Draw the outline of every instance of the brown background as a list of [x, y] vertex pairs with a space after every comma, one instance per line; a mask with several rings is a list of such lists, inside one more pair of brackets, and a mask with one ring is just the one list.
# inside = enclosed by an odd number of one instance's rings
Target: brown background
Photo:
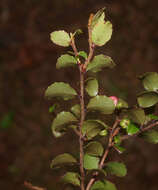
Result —
[[[125, 0], [46, 0], [24, 0], [20, 1], [14, 0], [1, 0], [0, 3], [0, 122], [5, 115], [11, 111], [14, 113], [14, 119], [12, 125], [6, 129], [0, 128], [0, 189], [7, 190], [24, 190], [23, 182], [26, 180], [31, 182], [35, 185], [45, 187], [49, 190], [57, 190], [62, 188], [57, 183], [59, 179], [59, 173], [51, 171], [49, 164], [52, 158], [56, 155], [63, 152], [75, 152], [77, 143], [74, 136], [71, 135], [65, 136], [61, 139], [54, 139], [51, 133], [50, 127], [53, 116], [48, 113], [48, 108], [52, 103], [45, 100], [43, 96], [44, 92], [48, 85], [55, 81], [61, 81], [70, 82], [72, 86], [76, 86], [74, 80], [78, 80], [77, 72], [73, 70], [69, 69], [59, 71], [55, 69], [56, 60], [60, 54], [65, 52], [64, 48], [56, 46], [50, 41], [49, 37], [51, 32], [58, 29], [63, 29], [69, 32], [79, 28], [83, 30], [84, 34], [79, 37], [80, 43], [78, 46], [81, 50], [85, 50], [88, 46], [87, 41], [87, 32], [86, 27], [89, 14], [105, 6], [107, 7], [106, 12], [107, 17], [113, 24], [114, 31], [111, 41], [107, 45], [96, 50], [96, 54], [103, 53], [111, 56], [118, 66], [113, 70], [100, 74], [102, 89], [109, 95], [116, 95], [128, 99], [130, 104], [136, 103], [136, 94], [143, 88], [137, 78], [141, 74], [148, 71], [154, 71], [158, 72], [158, 67], [157, 63], [158, 59], [157, 47], [158, 37], [158, 18], [157, 9], [158, 5], [157, 1], [151, 0], [135, 0], [131, 1]], [[133, 139], [124, 145], [128, 150], [122, 155], [112, 154], [112, 159], [123, 161], [127, 164], [128, 174], [125, 178], [112, 178], [120, 190], [136, 190], [140, 189], [145, 190], [158, 190], [158, 184], [157, 180], [158, 172], [158, 146], [149, 144], [139, 139]]]

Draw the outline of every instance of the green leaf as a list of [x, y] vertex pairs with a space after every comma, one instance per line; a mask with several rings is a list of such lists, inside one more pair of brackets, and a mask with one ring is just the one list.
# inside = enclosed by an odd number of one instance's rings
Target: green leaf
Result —
[[115, 185], [109, 181], [108, 180], [105, 180], [101, 181], [97, 181], [92, 185], [91, 190], [117, 190]]
[[93, 156], [102, 156], [104, 149], [101, 143], [100, 143], [96, 141], [93, 141], [89, 143], [85, 146], [85, 153], [90, 155]]
[[56, 97], [59, 98], [63, 98], [65, 100], [69, 100], [74, 98], [77, 94], [75, 90], [68, 84], [63, 82], [56, 82], [52, 84], [53, 85], [48, 86], [47, 90], [45, 92], [45, 97], [49, 99]]
[[59, 105], [55, 104], [50, 107], [49, 108], [49, 113], [53, 113], [57, 107]]
[[145, 89], [149, 91], [158, 91], [158, 73], [154, 72], [148, 72], [146, 73], [139, 77], [139, 78], [142, 82]]
[[106, 56], [102, 54], [95, 56], [92, 61], [92, 62], [89, 63], [86, 70], [89, 71], [93, 72], [95, 73], [100, 71], [104, 68], [112, 68], [116, 65], [115, 64], [112, 59], [108, 56]]
[[65, 55], [62, 55], [58, 58], [56, 66], [57, 69], [63, 68], [70, 67], [77, 65], [77, 61], [74, 57], [67, 54], [63, 54]]
[[14, 119], [14, 112], [10, 111], [12, 112], [9, 112], [3, 116], [0, 122], [0, 128], [3, 129], [7, 129], [11, 127], [13, 123]]
[[144, 92], [139, 95], [138, 96], [137, 100], [140, 107], [145, 108], [151, 107], [152, 106], [158, 103], [158, 93], [154, 92]]
[[96, 24], [100, 21], [104, 21], [105, 15], [104, 13], [105, 7], [101, 9], [93, 16], [91, 24], [91, 28], [93, 29]]
[[84, 58], [84, 59], [88, 59], [86, 58], [88, 57], [86, 52], [84, 51], [79, 51], [78, 54], [78, 56], [80, 56]]
[[118, 152], [119, 153], [121, 154], [122, 153], [126, 150], [125, 148], [120, 146], [119, 144], [115, 144], [114, 147]]
[[116, 106], [117, 109], [128, 108], [128, 103], [122, 99], [120, 97]]
[[71, 107], [71, 112], [78, 118], [80, 118], [80, 111], [81, 113], [80, 109], [80, 105], [79, 104], [75, 104], [75, 105]]
[[63, 30], [59, 30], [61, 31], [55, 31], [50, 34], [51, 40], [52, 42], [60, 46], [68, 47], [70, 44], [71, 39], [70, 38], [69, 34]]
[[114, 138], [114, 143], [117, 144], [121, 144], [121, 142], [120, 135], [116, 135]]
[[62, 178], [62, 182], [67, 183], [68, 183], [72, 184], [76, 186], [80, 186], [80, 182], [79, 177], [80, 177], [78, 173], [72, 172], [67, 172]]
[[103, 19], [99, 19], [99, 20], [95, 26], [93, 27], [92, 32], [92, 41], [94, 44], [98, 46], [102, 46], [109, 41], [112, 35], [112, 25], [110, 21], [106, 21], [106, 23]]
[[105, 129], [101, 131], [100, 131], [99, 135], [102, 136], [107, 136], [108, 133], [106, 129]]
[[111, 114], [113, 113], [115, 109], [115, 104], [114, 106], [113, 100], [106, 96], [101, 95], [103, 96], [96, 95], [98, 96], [95, 97], [90, 99], [90, 100], [87, 106], [87, 109], [91, 111], [99, 111], [103, 114]]
[[52, 131], [55, 137], [60, 137], [64, 134], [66, 129], [68, 126], [69, 125], [77, 122], [78, 121], [77, 119], [72, 113], [63, 111], [59, 113], [54, 120], [51, 127], [52, 129]]
[[79, 35], [83, 33], [81, 29], [78, 29], [71, 35], [76, 36], [74, 35]]
[[120, 122], [120, 126], [125, 129], [126, 128], [127, 128], [130, 123], [130, 120], [127, 118], [123, 118]]
[[157, 115], [149, 114], [150, 115], [146, 115], [152, 119], [157, 120], [158, 120], [158, 116]]
[[108, 126], [106, 124], [99, 120], [88, 120], [84, 121], [82, 128], [82, 132], [84, 136], [85, 134], [88, 139], [89, 140], [96, 136], [97, 135], [102, 131], [100, 130], [107, 129]]
[[119, 177], [123, 177], [127, 174], [127, 170], [125, 165], [123, 163], [117, 162], [108, 162], [106, 166], [106, 171], [111, 174], [114, 175], [118, 176]]
[[58, 167], [65, 165], [71, 165], [77, 163], [77, 160], [71, 155], [67, 153], [63, 153], [65, 154], [61, 154], [57, 156], [52, 160], [51, 164], [51, 168]]
[[88, 170], [97, 169], [98, 169], [99, 163], [99, 158], [97, 157], [91, 156], [87, 154], [85, 154], [84, 157], [84, 168]]
[[152, 130], [142, 133], [142, 138], [146, 141], [150, 143], [157, 144], [158, 142], [158, 131], [154, 130]]
[[139, 130], [139, 129], [134, 123], [130, 123], [127, 127], [126, 130], [128, 134], [128, 135], [132, 135], [136, 134]]
[[88, 80], [85, 88], [89, 96], [93, 96], [92, 97], [97, 95], [98, 93], [98, 81], [95, 79], [92, 79]]
[[133, 108], [135, 109], [131, 109], [128, 113], [128, 116], [130, 120], [131, 120], [135, 123], [142, 125], [143, 125], [146, 119], [145, 113], [143, 109], [139, 108]]

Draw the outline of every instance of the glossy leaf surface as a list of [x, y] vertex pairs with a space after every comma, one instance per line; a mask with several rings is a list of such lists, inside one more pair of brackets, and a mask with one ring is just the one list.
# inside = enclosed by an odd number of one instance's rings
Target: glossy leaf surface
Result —
[[49, 99], [56, 97], [57, 98], [61, 98], [65, 100], [69, 100], [74, 98], [77, 94], [75, 90], [68, 84], [63, 82], [56, 82], [52, 84], [53, 85], [48, 86], [47, 90], [45, 92], [45, 97]]
[[135, 109], [131, 109], [128, 113], [129, 119], [133, 121], [133, 122], [141, 125], [144, 124], [144, 123], [146, 119], [145, 113], [143, 109], [139, 108], [133, 108]]
[[79, 174], [74, 172], [67, 172], [62, 178], [62, 182], [71, 184], [75, 186], [80, 186]]
[[90, 100], [87, 106], [87, 109], [93, 111], [98, 111], [102, 113], [103, 114], [112, 114], [115, 109], [115, 104], [114, 106], [113, 100], [106, 96], [101, 96], [97, 95], [96, 97], [90, 99]]
[[102, 144], [96, 141], [93, 141], [89, 143], [85, 146], [85, 153], [90, 155], [93, 156], [102, 156], [104, 150]]
[[97, 135], [101, 132], [101, 130], [107, 129], [108, 126], [103, 122], [99, 120], [86, 120], [86, 122], [85, 120], [83, 124], [82, 131], [83, 135], [87, 135], [86, 136], [88, 139], [89, 140], [96, 136]]
[[93, 96], [92, 97], [97, 95], [98, 93], [98, 81], [95, 79], [92, 79], [88, 80], [85, 88], [89, 96]]
[[98, 169], [99, 163], [99, 158], [97, 157], [91, 156], [87, 154], [85, 154], [84, 157], [84, 168], [88, 170], [97, 169]]
[[71, 107], [71, 111], [78, 119], [80, 116], [80, 111], [81, 113], [80, 109], [80, 105], [79, 104], [75, 104], [75, 105]]
[[92, 19], [91, 28], [93, 29], [96, 24], [101, 20], [104, 21], [105, 16], [104, 12], [105, 8], [100, 9], [95, 15], [94, 15]]
[[134, 123], [130, 123], [127, 127], [126, 130], [128, 134], [128, 135], [132, 135], [136, 134], [139, 130], [138, 125], [137, 127]]
[[102, 180], [104, 181], [96, 181], [92, 186], [91, 190], [117, 190], [115, 184], [114, 184], [111, 182], [107, 180]]
[[99, 20], [95, 26], [93, 27], [92, 32], [92, 41], [94, 44], [98, 46], [102, 46], [109, 41], [112, 35], [112, 25], [110, 21], [106, 21], [106, 23], [103, 19], [99, 19]]
[[127, 174], [127, 170], [125, 165], [123, 163], [117, 162], [108, 162], [106, 166], [106, 171], [111, 174], [114, 175], [118, 176], [119, 177], [123, 177]]
[[58, 58], [56, 66], [57, 69], [69, 67], [73, 67], [73, 66], [77, 65], [77, 61], [74, 57], [67, 54], [63, 54], [65, 55], [62, 55]]
[[77, 122], [78, 121], [77, 119], [72, 113], [63, 111], [59, 113], [53, 121], [52, 126], [52, 131], [55, 137], [59, 137], [63, 135], [65, 131], [65, 130], [68, 126], [69, 125]]
[[116, 106], [117, 109], [128, 108], [128, 103], [122, 99], [120, 97]]
[[92, 61], [88, 64], [87, 69], [87, 71], [90, 71], [95, 73], [100, 71], [104, 68], [112, 68], [116, 65], [115, 64], [111, 58], [111, 57], [103, 55], [104, 54], [100, 54], [100, 55], [95, 56]]
[[63, 30], [59, 30], [61, 31], [55, 31], [50, 34], [51, 40], [52, 42], [60, 46], [68, 47], [70, 44], [71, 39], [70, 38], [69, 34]]
[[145, 89], [149, 91], [158, 91], [158, 73], [154, 72], [148, 72], [139, 77], [141, 80]]
[[58, 167], [64, 165], [66, 165], [69, 164], [67, 165], [71, 164], [69, 165], [77, 163], [77, 160], [71, 155], [67, 153], [63, 153], [65, 154], [61, 154], [57, 156], [52, 160], [51, 164], [51, 168]]
[[145, 108], [147, 108], [152, 106], [158, 103], [158, 93], [154, 92], [145, 92], [139, 95], [138, 96], [137, 100], [140, 107]]

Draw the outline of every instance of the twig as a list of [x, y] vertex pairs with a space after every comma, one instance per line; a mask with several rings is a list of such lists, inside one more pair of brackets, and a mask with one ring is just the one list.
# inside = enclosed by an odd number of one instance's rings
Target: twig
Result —
[[26, 181], [24, 182], [24, 186], [25, 186], [30, 189], [35, 190], [46, 190], [46, 188], [38, 187], [39, 186], [34, 186], [30, 183]]
[[[117, 117], [110, 133], [107, 147], [104, 153], [99, 165], [99, 169], [102, 169], [106, 158], [107, 158], [108, 155], [111, 147], [112, 147], [112, 143], [114, 135], [113, 135], [115, 132], [115, 130], [120, 121]], [[97, 175], [100, 173], [96, 172], [94, 173], [94, 177], [92, 177], [87, 185], [87, 186], [86, 190], [90, 190], [91, 187], [95, 181], [97, 176]]]
[[157, 124], [158, 126], [158, 121], [157, 121], [154, 123], [150, 124], [143, 128], [142, 126], [142, 129], [133, 135], [125, 135], [120, 138], [121, 142], [122, 141], [131, 137], [135, 137], [142, 133], [143, 132], [144, 132], [156, 126]]
[[93, 17], [93, 14], [91, 14], [89, 18], [88, 24], [88, 28], [89, 40], [89, 53], [88, 58], [87, 58], [83, 67], [83, 68], [85, 71], [88, 64], [92, 58], [93, 57], [94, 49], [95, 46], [92, 41], [92, 30], [91, 25]]

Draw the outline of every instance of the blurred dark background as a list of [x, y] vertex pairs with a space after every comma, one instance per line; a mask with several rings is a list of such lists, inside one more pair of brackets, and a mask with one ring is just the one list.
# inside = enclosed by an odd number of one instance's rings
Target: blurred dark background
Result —
[[[0, 189], [7, 190], [25, 190], [24, 181], [29, 181], [35, 185], [45, 187], [49, 190], [57, 190], [61, 189], [60, 185], [56, 185], [59, 180], [59, 173], [53, 172], [50, 168], [51, 159], [56, 155], [63, 152], [75, 152], [77, 144], [75, 136], [69, 135], [65, 136], [61, 139], [54, 139], [51, 133], [51, 124], [53, 116], [48, 111], [49, 106], [54, 102], [49, 102], [44, 99], [44, 92], [48, 85], [55, 81], [61, 81], [70, 82], [75, 88], [75, 82], [78, 78], [76, 71], [69, 69], [59, 71], [55, 69], [56, 60], [60, 54], [71, 49], [55, 46], [50, 40], [50, 33], [55, 30], [63, 29], [69, 32], [79, 28], [85, 33], [78, 37], [81, 44], [77, 45], [80, 50], [84, 50], [88, 47], [87, 40], [87, 31], [86, 29], [88, 17], [91, 12], [95, 13], [99, 9], [105, 6], [107, 7], [106, 12], [107, 17], [113, 24], [114, 31], [111, 41], [107, 45], [96, 50], [96, 54], [103, 53], [111, 56], [117, 65], [114, 69], [105, 73], [100, 73], [101, 85], [103, 90], [109, 95], [115, 95], [123, 98], [131, 104], [136, 103], [136, 94], [143, 89], [137, 77], [144, 72], [151, 71], [158, 72], [158, 54], [157, 50], [158, 34], [157, 25], [158, 27], [157, 1], [151, 0], [134, 0], [132, 1], [122, 0], [28, 0], [16, 1], [18, 0], [1, 0], [0, 3]], [[112, 181], [115, 182], [120, 190], [136, 190], [140, 189], [145, 190], [158, 190], [158, 184], [157, 180], [158, 172], [158, 146], [149, 144], [139, 139], [134, 139], [125, 144], [127, 151], [122, 155], [117, 155], [114, 151], [111, 158], [127, 163], [128, 175], [124, 178], [113, 178]]]

